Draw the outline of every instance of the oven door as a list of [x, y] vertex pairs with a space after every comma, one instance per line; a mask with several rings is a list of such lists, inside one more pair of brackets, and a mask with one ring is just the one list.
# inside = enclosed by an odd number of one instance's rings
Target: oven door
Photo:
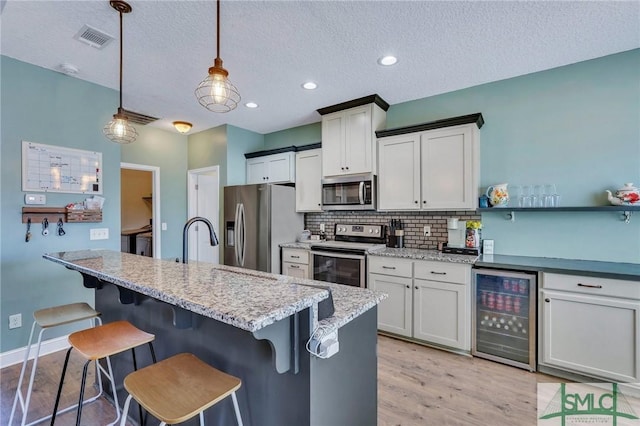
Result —
[[364, 288], [366, 285], [365, 276], [365, 257], [363, 254], [347, 253], [339, 253], [324, 251], [312, 251], [312, 278], [316, 280]]

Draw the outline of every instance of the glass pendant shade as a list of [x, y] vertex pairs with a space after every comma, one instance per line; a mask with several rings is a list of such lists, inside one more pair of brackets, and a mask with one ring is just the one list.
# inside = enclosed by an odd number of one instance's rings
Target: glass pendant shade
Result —
[[134, 142], [138, 135], [136, 130], [129, 122], [127, 116], [123, 113], [121, 108], [119, 108], [118, 113], [114, 114], [113, 119], [103, 127], [103, 132], [106, 137], [113, 142], [121, 144], [128, 144]]
[[208, 75], [199, 85], [195, 90], [195, 94], [200, 104], [204, 107], [211, 111], [221, 113], [228, 112], [236, 108], [241, 99], [238, 89], [229, 81], [227, 70], [222, 67], [222, 61], [219, 57], [214, 59], [214, 66], [210, 68]]

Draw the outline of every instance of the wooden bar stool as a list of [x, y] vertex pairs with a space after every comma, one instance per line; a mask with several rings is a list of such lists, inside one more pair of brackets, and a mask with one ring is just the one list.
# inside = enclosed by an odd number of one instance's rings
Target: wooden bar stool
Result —
[[[101, 324], [100, 313], [92, 308], [86, 303], [75, 303], [42, 309], [34, 312], [34, 321], [31, 330], [12, 408], [8, 424], [12, 424], [18, 403], [19, 401], [22, 412], [22, 418], [20, 424], [25, 426], [32, 393], [35, 375], [40, 353], [42, 339], [45, 331], [52, 328], [68, 324], [85, 320], [89, 321], [89, 325], [93, 326]], [[36, 326], [40, 327], [37, 344], [35, 351], [27, 392], [24, 396], [21, 389], [24, 380]], [[84, 404], [94, 401], [102, 395], [102, 383], [98, 374], [99, 394], [82, 402]], [[41, 422], [51, 417], [51, 415], [40, 418], [28, 424], [31, 425]], [[73, 405], [59, 411], [58, 413], [63, 413], [73, 409], [77, 406]]]
[[129, 393], [123, 409], [124, 414], [121, 420], [121, 426], [125, 425], [130, 402], [134, 399], [151, 414], [161, 421], [160, 425], [183, 423], [199, 414], [200, 418], [200, 426], [204, 425], [204, 410], [212, 406], [231, 395], [238, 425], [243, 426], [235, 391], [241, 387], [241, 379], [220, 371], [208, 365], [192, 354], [182, 353], [169, 358], [129, 374], [124, 381], [125, 388]]
[[[68, 339], [71, 346], [67, 352], [51, 420], [51, 426], [55, 421], [56, 413], [60, 398], [70, 354], [73, 348], [88, 361], [84, 364], [79, 400], [83, 400], [88, 366], [91, 361], [95, 361], [99, 372], [104, 373], [111, 383], [116, 413], [116, 419], [110, 425], [116, 424], [120, 418], [120, 412], [115, 381], [109, 357], [131, 349], [133, 358], [134, 370], [137, 370], [137, 366], [134, 348], [145, 344], [149, 345], [153, 363], [157, 362], [152, 343], [155, 336], [137, 328], [127, 321], [117, 321], [70, 334]], [[81, 421], [82, 405], [79, 403], [75, 425], [79, 426]], [[97, 361], [106, 358], [107, 370]]]

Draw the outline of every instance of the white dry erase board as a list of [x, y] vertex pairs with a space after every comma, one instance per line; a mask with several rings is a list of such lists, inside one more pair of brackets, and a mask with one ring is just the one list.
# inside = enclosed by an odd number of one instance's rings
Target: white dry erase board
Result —
[[22, 141], [22, 191], [56, 192], [67, 193], [102, 194], [102, 153]]

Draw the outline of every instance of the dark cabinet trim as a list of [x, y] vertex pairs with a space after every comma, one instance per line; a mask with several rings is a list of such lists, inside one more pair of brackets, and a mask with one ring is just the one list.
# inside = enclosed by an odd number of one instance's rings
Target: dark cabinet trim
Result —
[[302, 146], [290, 146], [286, 147], [247, 153], [244, 154], [245, 158], [247, 159], [259, 157], [276, 154], [288, 152], [295, 152], [308, 150], [312, 149], [321, 148], [321, 142], [316, 143]]
[[320, 115], [324, 115], [340, 111], [351, 108], [369, 104], [373, 103], [377, 105], [381, 108], [386, 112], [389, 108], [390, 105], [385, 101], [377, 94], [373, 94], [368, 96], [334, 105], [318, 109], [317, 111]]
[[476, 113], [467, 115], [445, 119], [409, 126], [377, 131], [376, 130], [376, 135], [378, 138], [405, 134], [442, 128], [460, 125], [475, 123], [479, 129], [483, 126], [484, 120], [481, 113]]

